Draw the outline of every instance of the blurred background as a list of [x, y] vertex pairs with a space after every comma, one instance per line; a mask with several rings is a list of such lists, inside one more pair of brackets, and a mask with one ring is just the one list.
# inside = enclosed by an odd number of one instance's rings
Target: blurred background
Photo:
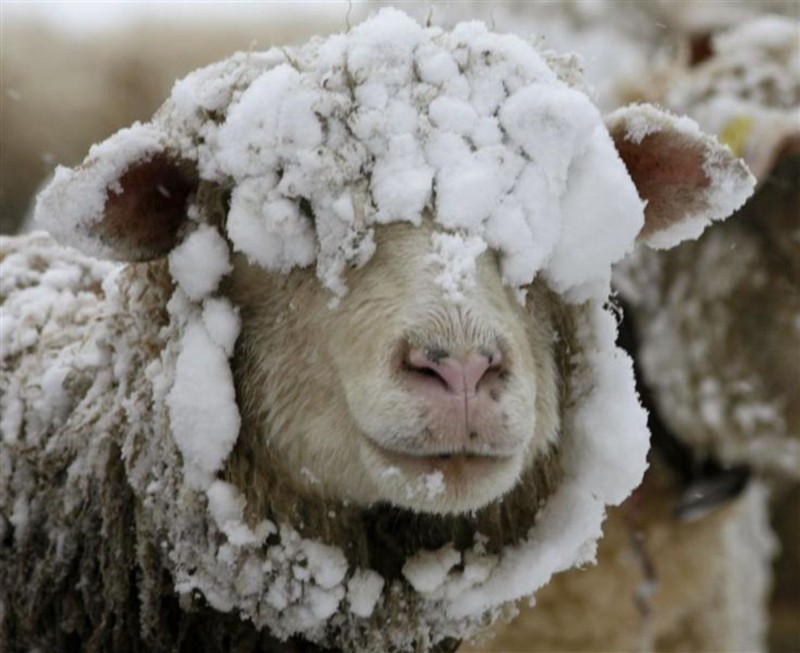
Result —
[[[382, 5], [377, 2], [17, 2], [5, 0], [0, 5], [0, 233], [17, 233], [30, 213], [33, 199], [56, 165], [75, 165], [81, 161], [91, 145], [137, 120], [147, 120], [168, 95], [174, 81], [194, 69], [240, 50], [266, 49], [302, 41], [313, 35], [343, 31]], [[449, 26], [462, 20], [480, 19], [498, 31], [511, 31], [533, 39], [543, 48], [580, 54], [589, 86], [599, 106], [606, 111], [636, 99], [659, 101], [665, 98], [675, 73], [702, 62], [711, 55], [713, 35], [751, 22], [768, 13], [800, 19], [800, 3], [795, 0], [654, 0], [647, 2], [620, 0], [564, 0], [560, 2], [394, 2], [421, 22]], [[770, 643], [772, 651], [800, 652], [800, 497], [796, 485], [777, 491], [772, 523], [782, 543], [775, 564]], [[800, 67], [796, 52], [788, 64], [795, 76]]]

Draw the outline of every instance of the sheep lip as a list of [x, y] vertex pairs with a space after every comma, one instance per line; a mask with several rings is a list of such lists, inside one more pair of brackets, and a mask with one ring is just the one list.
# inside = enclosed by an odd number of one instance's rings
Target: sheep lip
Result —
[[472, 450], [466, 447], [458, 450], [439, 450], [425, 451], [388, 448], [368, 438], [369, 443], [382, 457], [394, 464], [415, 466], [421, 464], [437, 466], [450, 463], [462, 464], [489, 465], [507, 462], [514, 457], [514, 453], [500, 452], [489, 452]]

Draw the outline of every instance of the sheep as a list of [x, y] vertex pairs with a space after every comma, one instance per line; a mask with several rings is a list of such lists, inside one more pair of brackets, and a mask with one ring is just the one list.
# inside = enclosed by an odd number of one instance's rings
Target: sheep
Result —
[[[668, 427], [702, 455], [713, 455], [728, 464], [747, 464], [775, 477], [800, 479], [800, 408], [795, 399], [800, 393], [800, 379], [794, 353], [800, 350], [796, 321], [800, 311], [798, 296], [800, 254], [796, 246], [797, 154], [800, 143], [800, 76], [796, 67], [798, 21], [769, 17], [715, 37], [716, 55], [674, 80], [665, 100], [667, 105], [688, 114], [735, 147], [746, 160], [759, 181], [759, 191], [737, 216], [696, 241], [656, 259], [644, 252], [626, 268], [621, 287], [632, 308], [640, 333], [642, 370]], [[713, 320], [715, 337], [710, 340], [705, 325]]]
[[[755, 195], [731, 220], [710, 231], [696, 243], [685, 244], [656, 261], [642, 252], [625, 271], [624, 287], [640, 338], [641, 375], [652, 389], [653, 403], [668, 428], [694, 453], [695, 466], [710, 457], [729, 467], [747, 467], [770, 485], [770, 509], [783, 552], [775, 565], [771, 646], [777, 649], [779, 640], [796, 641], [799, 633], [794, 620], [780, 620], [775, 610], [785, 605], [791, 613], [798, 608], [796, 559], [797, 483], [800, 478], [800, 377], [797, 364], [800, 341], [797, 331], [800, 252], [797, 243], [800, 82], [797, 66], [799, 22], [772, 16], [705, 39], [711, 44], [708, 58], [678, 75], [668, 87], [662, 102], [695, 118], [708, 130], [717, 133], [745, 159], [759, 181]], [[766, 560], [757, 573], [770, 573]], [[688, 351], [704, 352], [702, 356], [685, 356]], [[692, 393], [701, 400], [684, 401]], [[715, 338], [707, 338], [712, 323]], [[755, 608], [763, 613], [766, 601]]]
[[580, 78], [568, 58], [543, 57], [524, 41], [466, 22], [450, 32], [420, 26], [400, 12], [386, 9], [349, 32], [297, 48], [235, 55], [179, 81], [150, 123], [134, 125], [91, 149], [82, 166], [59, 169], [37, 203], [37, 215], [57, 239], [92, 256], [76, 253], [39, 234], [1, 241], [4, 272], [3, 437], [0, 455], [4, 587], [0, 590], [1, 640], [6, 647], [52, 650], [278, 650], [310, 645], [362, 651], [449, 650], [562, 570], [591, 559], [606, 505], [619, 504], [642, 478], [647, 448], [646, 416], [636, 399], [630, 362], [615, 346], [616, 320], [608, 307], [611, 267], [638, 240], [667, 248], [740, 206], [753, 185], [745, 166], [692, 122], [643, 104], [602, 117], [583, 93], [566, 83]]

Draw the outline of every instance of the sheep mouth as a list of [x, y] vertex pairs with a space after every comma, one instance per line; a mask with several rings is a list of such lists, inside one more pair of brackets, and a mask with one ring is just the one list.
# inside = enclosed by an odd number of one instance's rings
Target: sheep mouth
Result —
[[388, 465], [410, 471], [417, 471], [423, 473], [429, 473], [437, 471], [456, 473], [470, 471], [486, 471], [503, 465], [515, 458], [515, 454], [506, 452], [478, 451], [465, 448], [457, 450], [443, 450], [435, 451], [392, 449], [378, 444], [373, 441], [369, 440], [371, 446]]

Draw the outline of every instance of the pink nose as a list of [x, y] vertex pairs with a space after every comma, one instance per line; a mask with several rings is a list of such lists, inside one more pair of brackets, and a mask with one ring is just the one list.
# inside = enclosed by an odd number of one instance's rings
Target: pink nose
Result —
[[448, 352], [434, 349], [415, 349], [409, 351], [406, 360], [406, 369], [415, 374], [429, 377], [443, 385], [449, 392], [460, 395], [475, 396], [481, 390], [485, 380], [500, 370], [502, 357], [499, 351], [483, 351], [479, 353], [471, 353], [459, 359], [450, 356]]

